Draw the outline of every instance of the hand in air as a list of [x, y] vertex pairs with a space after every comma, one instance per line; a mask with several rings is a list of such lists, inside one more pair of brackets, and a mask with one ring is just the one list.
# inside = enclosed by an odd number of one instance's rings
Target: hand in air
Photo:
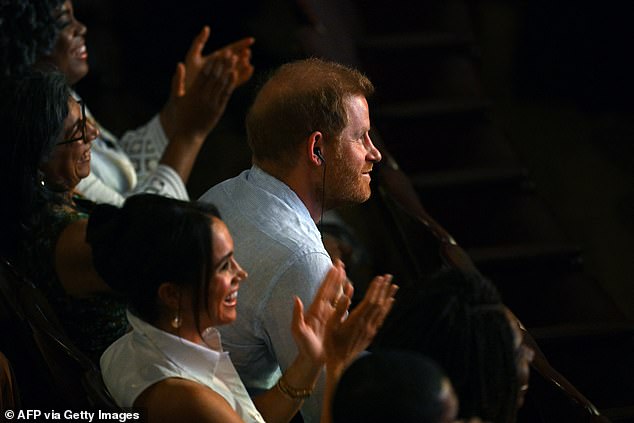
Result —
[[250, 37], [246, 37], [219, 49], [205, 56], [202, 53], [210, 34], [210, 28], [206, 25], [196, 37], [187, 53], [185, 58], [186, 76], [184, 87], [185, 91], [190, 87], [197, 76], [207, 63], [215, 57], [229, 54], [236, 57], [235, 69], [236, 73], [236, 87], [241, 85], [248, 81], [253, 73], [254, 69], [250, 62], [251, 54], [250, 46], [254, 43], [254, 38]]
[[332, 366], [340, 369], [347, 366], [355, 357], [369, 346], [393, 306], [398, 286], [391, 283], [392, 275], [375, 276], [362, 301], [346, 317], [346, 311], [350, 304], [350, 297], [345, 297], [339, 301], [335, 311], [327, 323], [324, 338], [324, 347], [327, 358], [327, 366]]
[[202, 51], [209, 37], [209, 27], [205, 26], [195, 39], [186, 55], [185, 63], [179, 63], [172, 79], [170, 97], [161, 113], [161, 123], [169, 139], [182, 138], [198, 141], [203, 140], [216, 125], [224, 112], [228, 101], [234, 89], [248, 80], [254, 71], [250, 63], [252, 38], [245, 38], [222, 48], [206, 56], [202, 56]]

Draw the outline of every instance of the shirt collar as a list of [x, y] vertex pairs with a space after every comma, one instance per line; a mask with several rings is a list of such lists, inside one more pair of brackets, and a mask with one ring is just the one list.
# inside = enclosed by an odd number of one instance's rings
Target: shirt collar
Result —
[[202, 336], [208, 346], [200, 345], [159, 329], [137, 317], [128, 310], [127, 317], [135, 333], [147, 339], [164, 355], [174, 364], [191, 375], [198, 378], [203, 377], [213, 379], [219, 361], [228, 356], [228, 352], [223, 352], [219, 333], [215, 327], [209, 327], [203, 331]]
[[249, 182], [277, 197], [302, 217], [302, 219], [312, 222], [314, 228], [317, 229], [315, 224], [306, 206], [294, 191], [285, 183], [264, 171], [264, 170], [253, 164], [247, 175]]

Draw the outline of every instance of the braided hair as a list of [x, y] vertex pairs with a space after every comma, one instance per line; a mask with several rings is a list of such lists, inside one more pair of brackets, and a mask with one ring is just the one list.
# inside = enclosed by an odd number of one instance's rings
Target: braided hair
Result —
[[63, 0], [0, 0], [0, 56], [2, 76], [19, 75], [29, 70], [35, 63], [38, 57], [51, 51], [59, 33], [60, 28], [55, 19], [53, 12], [63, 4]]
[[495, 423], [514, 423], [517, 409], [518, 381], [513, 333], [504, 306], [494, 285], [479, 274], [468, 274], [453, 269], [442, 271], [431, 278], [413, 307], [406, 312], [398, 324], [386, 335], [385, 344], [417, 351], [427, 355], [438, 362], [448, 375], [458, 395], [460, 403], [459, 418], [477, 417]]

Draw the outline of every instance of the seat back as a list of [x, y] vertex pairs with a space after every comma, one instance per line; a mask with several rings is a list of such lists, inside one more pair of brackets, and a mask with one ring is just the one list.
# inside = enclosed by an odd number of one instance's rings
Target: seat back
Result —
[[16, 382], [14, 373], [7, 357], [0, 351], [0, 413], [4, 414], [5, 410], [13, 410], [21, 407], [21, 401]]
[[54, 384], [46, 364], [32, 335], [30, 326], [22, 309], [18, 293], [20, 289], [21, 282], [16, 273], [8, 261], [3, 258], [0, 262], [0, 333], [4, 334], [0, 340], [0, 348], [10, 362], [20, 389], [21, 402], [24, 407], [39, 408], [48, 408], [56, 406], [60, 403], [59, 393]]
[[[61, 405], [78, 408], [103, 405], [108, 407], [113, 404], [109, 399], [105, 386], [99, 386], [100, 374], [97, 365], [73, 344], [65, 333], [55, 313], [41, 291], [30, 281], [24, 277], [5, 260], [2, 261], [3, 277], [2, 289], [13, 305], [23, 324], [22, 330], [27, 332], [39, 353], [39, 362], [44, 364], [44, 370], [43, 379], [47, 380], [53, 388], [50, 393], [55, 399], [57, 408]], [[40, 401], [47, 401], [43, 397]]]
[[95, 368], [94, 363], [73, 345], [62, 331], [56, 318], [42, 294], [37, 288], [27, 281], [20, 293], [26, 316], [30, 326], [33, 337], [45, 361], [56, 386], [60, 391], [66, 403], [71, 406], [78, 407], [83, 407], [89, 404], [82, 382], [82, 375], [86, 372]]

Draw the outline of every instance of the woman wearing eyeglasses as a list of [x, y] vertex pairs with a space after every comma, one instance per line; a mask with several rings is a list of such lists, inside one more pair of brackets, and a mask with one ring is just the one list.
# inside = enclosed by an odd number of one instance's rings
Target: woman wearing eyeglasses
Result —
[[[120, 140], [100, 127], [101, 135], [94, 140], [92, 171], [76, 188], [84, 197], [96, 202], [121, 205], [127, 195], [142, 192], [150, 192], [181, 199], [188, 199], [188, 194], [185, 186], [197, 156], [207, 136], [219, 120], [234, 89], [248, 80], [253, 71], [250, 61], [250, 46], [253, 42], [253, 38], [245, 38], [207, 56], [201, 54], [209, 35], [209, 28], [205, 27], [194, 41], [186, 57], [185, 63], [179, 63], [173, 78], [169, 99], [162, 110], [146, 125], [124, 134]], [[86, 76], [89, 70], [87, 49], [85, 39], [87, 27], [75, 18], [71, 0], [41, 0], [29, 1], [9, 0], [0, 4], [0, 67], [4, 75], [17, 75], [35, 66], [44, 69], [56, 69], [63, 72], [71, 87]]]
[[91, 173], [91, 151], [92, 143], [100, 133], [93, 123], [88, 121], [85, 114], [85, 107], [83, 103], [70, 98], [68, 102], [69, 113], [64, 122], [61, 140], [56, 142], [52, 152], [41, 165], [42, 177], [41, 184], [48, 184], [50, 189], [70, 195], [79, 183]]
[[18, 78], [3, 78], [0, 82], [0, 175], [3, 203], [0, 213], [2, 257], [11, 261], [42, 290], [56, 312], [67, 333], [80, 349], [96, 358], [113, 341], [124, 333], [127, 327], [124, 301], [110, 291], [92, 268], [89, 248], [85, 248], [84, 232], [89, 210], [75, 197], [75, 188], [91, 171], [91, 146], [100, 131], [84, 116], [84, 107], [72, 97], [64, 75], [56, 72], [33, 72]]

